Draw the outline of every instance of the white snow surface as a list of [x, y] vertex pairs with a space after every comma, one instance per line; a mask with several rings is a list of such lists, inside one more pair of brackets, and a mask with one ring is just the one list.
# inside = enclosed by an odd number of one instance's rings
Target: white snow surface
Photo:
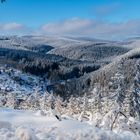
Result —
[[54, 116], [50, 114], [46, 116], [42, 115], [42, 113], [41, 112], [23, 111], [1, 108], [0, 111], [0, 140], [92, 140], [140, 140], [140, 137], [128, 131], [121, 131], [116, 133], [111, 131], [101, 129], [93, 126], [86, 122], [80, 122], [76, 120], [72, 119], [67, 119], [62, 117], [62, 121], [58, 121]]
[[23, 94], [23, 95], [25, 94], [34, 93], [37, 87], [38, 87], [38, 90], [42, 90], [40, 88], [42, 84], [40, 81], [41, 81], [41, 78], [37, 76], [32, 75], [25, 73], [22, 72], [16, 69], [14, 69], [9, 67], [1, 66], [0, 64], [0, 91], [7, 92], [15, 93], [20, 95]]

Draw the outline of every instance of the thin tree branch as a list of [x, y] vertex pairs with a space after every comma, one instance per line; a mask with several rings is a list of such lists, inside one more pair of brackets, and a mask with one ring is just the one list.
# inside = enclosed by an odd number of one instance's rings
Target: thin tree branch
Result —
[[113, 129], [113, 127], [119, 114], [119, 112], [118, 112], [113, 121], [111, 127], [111, 132]]

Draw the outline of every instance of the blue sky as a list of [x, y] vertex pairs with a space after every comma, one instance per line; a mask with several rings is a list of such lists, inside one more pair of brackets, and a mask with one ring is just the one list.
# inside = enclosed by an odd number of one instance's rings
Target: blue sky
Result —
[[[48, 34], [69, 35], [73, 35], [92, 36], [103, 37], [107, 36], [110, 37], [110, 35], [115, 34], [111, 37], [126, 36], [139, 36], [139, 28], [137, 32], [137, 30], [140, 26], [140, 0], [7, 0], [6, 2], [0, 5], [0, 33], [11, 34]], [[124, 28], [124, 32], [119, 33]], [[111, 27], [111, 29], [108, 28]]]

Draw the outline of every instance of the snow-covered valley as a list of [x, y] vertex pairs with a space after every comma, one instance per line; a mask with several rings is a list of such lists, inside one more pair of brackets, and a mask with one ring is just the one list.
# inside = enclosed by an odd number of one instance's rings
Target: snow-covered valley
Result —
[[1, 37], [0, 41], [1, 45], [0, 50], [0, 140], [92, 140], [140, 140], [140, 107], [139, 109], [140, 101], [140, 60], [139, 49], [132, 50], [125, 48], [121, 42], [116, 42], [96, 40], [85, 40], [73, 38], [65, 38], [45, 37], [35, 37], [31, 36], [19, 37]]
[[140, 0], [0, 0], [0, 140], [140, 140], [140, 14]]

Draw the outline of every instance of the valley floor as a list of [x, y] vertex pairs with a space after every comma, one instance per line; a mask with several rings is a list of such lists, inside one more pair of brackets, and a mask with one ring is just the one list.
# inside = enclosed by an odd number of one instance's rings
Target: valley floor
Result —
[[24, 111], [23, 111], [1, 108], [0, 111], [0, 140], [92, 140], [139, 140], [140, 138], [140, 137], [131, 132], [128, 131], [114, 132], [106, 130], [102, 130], [101, 128], [97, 128], [92, 125], [88, 122], [81, 122], [66, 116], [62, 116], [62, 121], [58, 121], [50, 112], [47, 112], [47, 115], [44, 116], [42, 112]]

